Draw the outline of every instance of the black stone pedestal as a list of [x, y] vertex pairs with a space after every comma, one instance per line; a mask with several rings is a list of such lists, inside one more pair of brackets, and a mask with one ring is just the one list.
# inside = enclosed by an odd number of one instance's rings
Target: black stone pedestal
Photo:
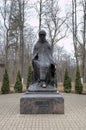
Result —
[[31, 93], [28, 92], [28, 94], [25, 94], [20, 100], [20, 113], [23, 114], [64, 114], [64, 100], [61, 94], [55, 93], [57, 92], [53, 93], [44, 92], [46, 93], [42, 92], [34, 93], [29, 92]]

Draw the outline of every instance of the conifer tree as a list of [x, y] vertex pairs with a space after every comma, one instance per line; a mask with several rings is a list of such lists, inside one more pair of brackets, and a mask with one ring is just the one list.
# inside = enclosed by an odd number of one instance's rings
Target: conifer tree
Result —
[[32, 67], [33, 66], [29, 65], [28, 69], [27, 82], [27, 88], [28, 88], [32, 81]]
[[1, 90], [2, 94], [8, 94], [10, 91], [9, 78], [9, 76], [6, 68], [3, 76], [3, 80]]
[[67, 68], [65, 71], [64, 78], [63, 87], [64, 85], [64, 91], [68, 93], [69, 92], [71, 92], [71, 78], [69, 76]]
[[20, 71], [18, 71], [16, 79], [16, 82], [14, 88], [15, 92], [22, 92], [22, 86], [23, 88], [22, 83], [22, 81]]
[[79, 94], [81, 94], [83, 89], [83, 87], [81, 81], [80, 73], [79, 66], [77, 64], [76, 73], [75, 86], [75, 92]]

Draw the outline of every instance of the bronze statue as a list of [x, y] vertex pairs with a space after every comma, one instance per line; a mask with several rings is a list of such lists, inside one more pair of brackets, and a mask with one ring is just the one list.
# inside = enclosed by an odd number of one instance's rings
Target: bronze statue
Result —
[[46, 39], [46, 32], [43, 30], [42, 29], [39, 33], [39, 39], [35, 45], [34, 47], [33, 54], [32, 64], [33, 66], [33, 83], [37, 83], [37, 82], [39, 83], [41, 87], [48, 87], [46, 86], [50, 85], [54, 86], [55, 84], [55, 64], [53, 60], [52, 51], [51, 47], [47, 40]]

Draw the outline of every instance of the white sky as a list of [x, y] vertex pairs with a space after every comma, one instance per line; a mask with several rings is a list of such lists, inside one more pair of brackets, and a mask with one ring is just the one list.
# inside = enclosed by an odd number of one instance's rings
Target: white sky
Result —
[[[64, 50], [65, 48], [69, 53], [73, 52], [73, 50], [72, 39], [70, 38], [66, 38], [62, 40], [61, 39], [61, 43], [60, 41], [59, 44], [60, 46], [64, 46]], [[27, 22], [31, 24], [31, 26], [36, 27], [38, 27], [39, 23], [39, 19], [38, 19], [37, 15], [35, 15], [34, 11], [35, 11], [34, 9], [32, 13], [31, 11], [31, 17], [30, 15], [29, 22]], [[70, 4], [71, 0], [59, 0], [59, 5], [61, 6], [62, 14], [63, 16], [65, 12], [65, 7], [66, 9], [69, 2]], [[32, 3], [38, 1], [36, 0], [32, 0], [28, 1], [28, 2]]]
[[[65, 10], [66, 4], [67, 6], [69, 2], [70, 4], [71, 0], [59, 0], [59, 5], [61, 6], [62, 14], [63, 15], [65, 14]], [[36, 15], [31, 19], [30, 19], [29, 23], [30, 22], [32, 26], [38, 26], [39, 22]], [[35, 2], [39, 0], [30, 0], [30, 3], [34, 3]], [[34, 15], [34, 11], [35, 11], [34, 9], [33, 13]], [[31, 15], [31, 17], [32, 17], [32, 16]]]
[[[64, 50], [65, 48], [69, 53], [73, 53], [73, 48], [72, 39], [67, 37], [68, 38], [63, 38], [65, 39], [61, 40], [61, 42], [59, 42], [60, 47], [61, 46], [64, 46]], [[71, 1], [72, 0], [59, 0], [59, 5], [61, 6], [62, 14], [63, 16], [65, 13], [65, 9], [67, 6]], [[30, 22], [31, 26], [36, 27], [38, 27], [39, 23], [39, 20], [36, 15], [32, 18], [32, 14], [31, 17], [31, 18], [29, 22]], [[35, 2], [38, 0], [34, 0], [32, 1], [31, 2], [31, 3]], [[33, 14], [34, 16], [34, 13]]]

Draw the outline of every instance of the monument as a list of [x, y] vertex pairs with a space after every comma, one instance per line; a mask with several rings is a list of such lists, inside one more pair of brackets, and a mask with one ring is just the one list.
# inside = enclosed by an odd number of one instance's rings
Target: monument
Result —
[[64, 112], [64, 100], [61, 94], [57, 93], [56, 76], [56, 70], [55, 65], [52, 54], [52, 50], [50, 45], [46, 39], [46, 32], [43, 30], [42, 29], [39, 33], [39, 39], [35, 45], [34, 48], [33, 53], [32, 64], [33, 68], [32, 79], [32, 83], [28, 88], [27, 92], [25, 93], [23, 97], [21, 97], [20, 102], [20, 113], [23, 114], [63, 114]]

